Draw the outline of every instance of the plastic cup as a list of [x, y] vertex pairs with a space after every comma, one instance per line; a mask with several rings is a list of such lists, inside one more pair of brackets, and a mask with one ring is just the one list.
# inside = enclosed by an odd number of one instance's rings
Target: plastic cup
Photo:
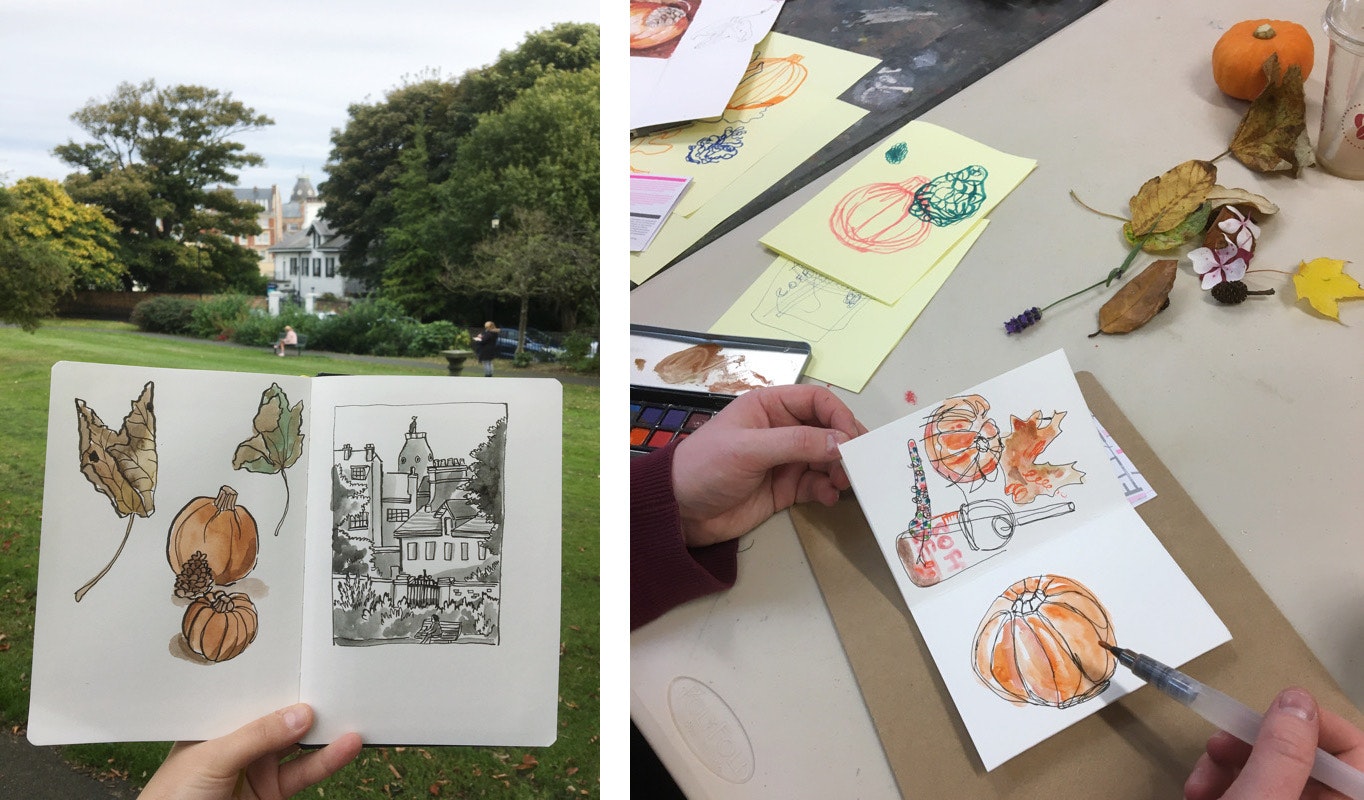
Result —
[[1364, 0], [1332, 0], [1323, 17], [1323, 26], [1329, 37], [1329, 51], [1323, 103], [1323, 115], [1316, 156], [1319, 165], [1329, 172], [1344, 178], [1364, 179]]

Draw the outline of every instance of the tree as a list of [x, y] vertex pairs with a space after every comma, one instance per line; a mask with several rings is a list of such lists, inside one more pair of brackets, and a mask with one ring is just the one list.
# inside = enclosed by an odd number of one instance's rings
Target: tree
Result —
[[555, 299], [565, 297], [595, 296], [598, 283], [598, 261], [592, 235], [555, 222], [541, 209], [518, 209], [513, 210], [507, 231], [480, 242], [474, 249], [475, 270], [451, 269], [443, 276], [442, 283], [449, 289], [482, 292], [519, 301], [519, 337], [517, 352], [523, 351], [530, 302], [535, 299]]
[[233, 98], [231, 94], [190, 84], [159, 88], [150, 80], [140, 84], [122, 83], [105, 102], [91, 101], [71, 117], [94, 141], [85, 143], [70, 141], [53, 149], [56, 156], [79, 171], [67, 177], [65, 187], [74, 200], [98, 205], [117, 227], [122, 259], [129, 269], [129, 279], [155, 291], [212, 291], [226, 288], [254, 292], [264, 288], [254, 253], [224, 237], [259, 233], [256, 205], [236, 199], [228, 189], [213, 190], [210, 186], [237, 183], [236, 169], [264, 163], [259, 155], [247, 152], [233, 137], [274, 123]]
[[73, 278], [69, 260], [51, 241], [26, 234], [21, 227], [21, 219], [16, 212], [18, 202], [12, 190], [0, 186], [0, 320], [17, 325], [29, 332], [36, 330], [44, 318], [52, 315], [61, 296], [71, 288]]
[[488, 438], [470, 453], [472, 473], [468, 486], [469, 501], [495, 525], [494, 530], [488, 542], [489, 551], [497, 555], [501, 553], [503, 510], [502, 483], [502, 467], [505, 457], [507, 418], [503, 417], [487, 429]]
[[[429, 74], [389, 92], [381, 102], [351, 105], [345, 129], [333, 131], [326, 181], [318, 188], [325, 205], [321, 215], [350, 240], [342, 258], [342, 273], [379, 287], [385, 281], [389, 258], [404, 248], [386, 248], [386, 236], [399, 229], [399, 184], [407, 175], [407, 187], [416, 190], [419, 179], [430, 185], [446, 183], [464, 140], [482, 123], [480, 116], [501, 111], [550, 72], [566, 73], [595, 69], [598, 59], [599, 32], [596, 25], [568, 23], [530, 34], [516, 50], [503, 52], [495, 64], [468, 72], [456, 81]], [[479, 218], [478, 232], [462, 241], [450, 232], [443, 235], [446, 258], [467, 257], [473, 243], [485, 232], [492, 210]], [[418, 126], [424, 130], [425, 159], [402, 158], [415, 145]], [[414, 286], [413, 282], [399, 278], [396, 286]]]
[[67, 261], [72, 273], [72, 288], [92, 290], [114, 290], [122, 287], [126, 269], [116, 257], [117, 246], [115, 226], [96, 207], [76, 203], [57, 182], [39, 177], [28, 177], [17, 182], [11, 190], [14, 203], [12, 218], [17, 235], [46, 242]]

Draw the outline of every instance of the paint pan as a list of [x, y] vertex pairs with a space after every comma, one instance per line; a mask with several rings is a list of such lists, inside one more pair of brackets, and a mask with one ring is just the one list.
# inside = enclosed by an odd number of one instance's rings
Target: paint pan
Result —
[[804, 342], [743, 337], [730, 337], [640, 325], [631, 325], [631, 366], [630, 435], [632, 456], [648, 453], [691, 435], [740, 394], [765, 386], [788, 385], [798, 382], [810, 358], [810, 345]]

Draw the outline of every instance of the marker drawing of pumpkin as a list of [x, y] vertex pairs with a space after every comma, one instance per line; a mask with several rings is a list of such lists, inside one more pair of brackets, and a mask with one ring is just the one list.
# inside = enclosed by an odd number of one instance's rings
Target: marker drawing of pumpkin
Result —
[[1072, 579], [1054, 575], [1042, 575], [1019, 580], [998, 596], [989, 608], [973, 640], [972, 665], [975, 674], [995, 694], [1014, 703], [1066, 708], [1097, 696], [1106, 689], [1116, 667], [1116, 659], [1100, 643], [1115, 644], [1116, 639], [1107, 610], [1087, 587]]
[[630, 47], [632, 51], [649, 49], [671, 42], [681, 36], [690, 24], [690, 17], [693, 11], [690, 5], [684, 2], [659, 3], [655, 2], [631, 2], [629, 6], [630, 20]]
[[895, 253], [918, 245], [930, 232], [932, 224], [915, 212], [915, 192], [927, 183], [926, 177], [917, 176], [898, 183], [873, 183], [855, 189], [843, 196], [834, 207], [829, 219], [830, 231], [841, 244], [856, 251], [883, 254]]
[[976, 484], [988, 480], [995, 474], [1004, 451], [1004, 442], [997, 424], [987, 416], [990, 406], [983, 396], [973, 394], [948, 399], [932, 413], [924, 428], [923, 445], [930, 464], [937, 473], [947, 480], [959, 484]]
[[798, 53], [778, 58], [754, 58], [746, 70], [727, 106], [731, 110], [749, 110], [766, 108], [776, 105], [790, 97], [799, 89], [809, 75], [809, 69], [800, 63], [804, 57]]

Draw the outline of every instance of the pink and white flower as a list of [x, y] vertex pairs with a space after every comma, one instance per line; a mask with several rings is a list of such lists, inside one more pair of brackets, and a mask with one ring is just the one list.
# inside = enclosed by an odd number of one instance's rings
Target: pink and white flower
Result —
[[1202, 276], [1202, 289], [1209, 290], [1221, 282], [1241, 280], [1245, 276], [1251, 252], [1240, 248], [1234, 242], [1215, 251], [1207, 247], [1198, 248], [1190, 252], [1188, 256], [1196, 272]]

